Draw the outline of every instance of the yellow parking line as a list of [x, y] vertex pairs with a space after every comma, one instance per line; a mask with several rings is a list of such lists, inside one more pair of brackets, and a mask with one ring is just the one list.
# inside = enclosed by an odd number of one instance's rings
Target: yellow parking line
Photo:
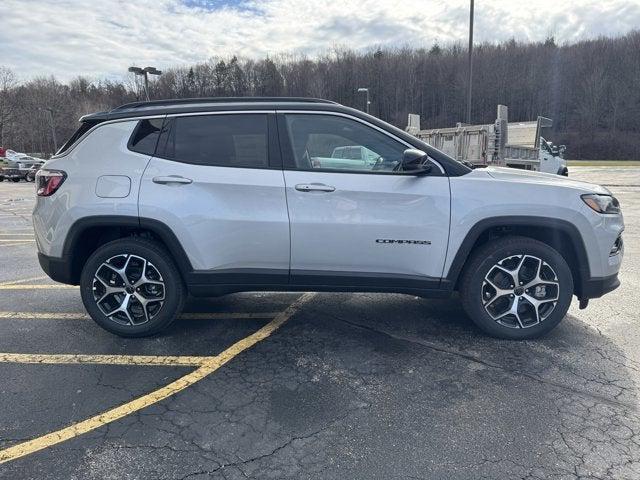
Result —
[[75, 354], [30, 354], [8, 353], [0, 353], [0, 363], [43, 364], [94, 364], [117, 365], [146, 365], [169, 366], [200, 366], [210, 357], [200, 356], [156, 356], [134, 355], [97, 355]]
[[165, 399], [179, 392], [200, 381], [227, 363], [239, 354], [268, 337], [285, 323], [302, 305], [310, 300], [315, 294], [306, 292], [287, 308], [266, 325], [254, 333], [237, 342], [217, 356], [210, 357], [202, 363], [200, 367], [186, 375], [163, 387], [150, 393], [100, 414], [62, 429], [13, 446], [0, 451], [0, 463], [11, 461], [68, 440], [120, 419]]
[[[0, 320], [5, 319], [42, 319], [65, 320], [85, 320], [90, 318], [87, 313], [49, 312], [22, 312], [0, 311]], [[213, 312], [209, 313], [183, 313], [178, 317], [184, 320], [235, 319], [272, 318], [277, 316], [279, 312], [250, 312], [246, 313], [230, 312]]]
[[34, 237], [34, 233], [14, 233], [7, 232], [3, 233], [0, 233], [0, 237], [11, 236], [27, 236]]
[[11, 285], [19, 284], [28, 282], [47, 279], [48, 277], [44, 276], [40, 276], [38, 277], [34, 277], [8, 281], [0, 282], [0, 286]]
[[0, 290], [29, 290], [52, 289], [73, 289], [78, 287], [73, 285], [57, 284], [44, 284], [32, 285], [26, 284], [28, 285], [20, 284], [9, 283], [5, 284], [0, 284]]

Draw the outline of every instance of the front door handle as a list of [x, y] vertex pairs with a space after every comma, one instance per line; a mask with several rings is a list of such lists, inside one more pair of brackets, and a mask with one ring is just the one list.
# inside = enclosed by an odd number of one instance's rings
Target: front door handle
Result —
[[157, 176], [152, 179], [153, 183], [160, 184], [190, 184], [193, 182], [191, 179], [180, 176], [170, 175], [172, 176]]
[[331, 192], [335, 191], [335, 187], [323, 184], [313, 183], [309, 184], [297, 184], [295, 187], [296, 190], [303, 192], [315, 192], [313, 191], [322, 192]]

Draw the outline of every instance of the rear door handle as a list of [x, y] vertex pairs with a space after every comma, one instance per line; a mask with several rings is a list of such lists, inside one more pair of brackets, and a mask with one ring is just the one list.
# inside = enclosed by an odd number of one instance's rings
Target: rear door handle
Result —
[[158, 184], [190, 184], [193, 182], [191, 179], [180, 176], [176, 176], [170, 175], [172, 176], [159, 176], [153, 177], [152, 182]]
[[295, 187], [296, 190], [303, 192], [315, 192], [313, 191], [322, 192], [331, 192], [335, 191], [335, 187], [323, 184], [313, 183], [309, 184], [297, 184]]

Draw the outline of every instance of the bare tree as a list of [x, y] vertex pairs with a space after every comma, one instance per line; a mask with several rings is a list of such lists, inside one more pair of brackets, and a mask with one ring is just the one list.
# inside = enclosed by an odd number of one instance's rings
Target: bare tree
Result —
[[15, 111], [16, 103], [12, 97], [14, 94], [14, 89], [17, 83], [14, 73], [8, 68], [0, 66], [0, 146], [4, 145], [4, 134], [5, 126], [10, 122]]
[[[554, 119], [551, 141], [567, 144], [570, 158], [640, 158], [640, 30], [621, 37], [595, 39], [560, 45], [551, 37], [542, 42], [524, 43], [513, 40], [497, 44], [483, 43], [474, 48], [474, 95], [472, 107], [473, 122], [488, 123], [494, 120], [496, 104], [508, 104], [510, 119], [516, 121], [533, 120], [538, 114]], [[425, 127], [451, 127], [465, 118], [466, 48], [459, 44], [435, 44], [427, 48], [374, 48], [362, 52], [339, 46], [313, 58], [289, 54], [255, 60], [233, 56], [212, 58], [199, 64], [165, 69], [163, 75], [151, 82], [152, 98], [173, 98], [207, 96], [285, 95], [327, 98], [363, 110], [365, 100], [356, 92], [359, 87], [369, 87], [371, 96], [371, 114], [404, 128], [408, 113], [420, 113]], [[0, 67], [0, 145], [33, 152], [52, 153], [51, 127], [41, 108], [53, 109], [55, 127], [61, 140], [73, 132], [81, 115], [143, 98], [139, 78], [129, 75], [119, 82], [104, 80], [95, 82], [79, 77], [65, 84], [50, 78], [38, 78], [19, 84], [11, 71]]]

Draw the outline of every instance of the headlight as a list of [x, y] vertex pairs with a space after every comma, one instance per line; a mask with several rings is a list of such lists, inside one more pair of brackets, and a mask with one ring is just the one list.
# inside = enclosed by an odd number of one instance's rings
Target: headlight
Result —
[[603, 214], [616, 214], [620, 213], [620, 205], [617, 199], [611, 195], [589, 194], [581, 195], [582, 200], [592, 209], [597, 212]]

